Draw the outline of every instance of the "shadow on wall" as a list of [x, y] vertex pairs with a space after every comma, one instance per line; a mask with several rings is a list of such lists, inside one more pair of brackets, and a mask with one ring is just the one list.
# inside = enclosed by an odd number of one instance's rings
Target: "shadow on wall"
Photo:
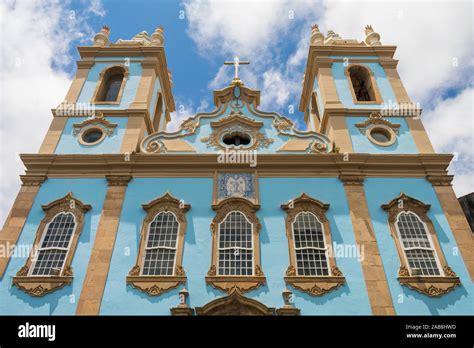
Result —
[[428, 297], [427, 295], [421, 294], [413, 290], [403, 287], [403, 294], [408, 298], [418, 300], [424, 303], [428, 309], [431, 315], [443, 315], [438, 310], [445, 310], [449, 307], [455, 305], [455, 303], [464, 297], [467, 297], [468, 293], [461, 283], [456, 289], [440, 297]]

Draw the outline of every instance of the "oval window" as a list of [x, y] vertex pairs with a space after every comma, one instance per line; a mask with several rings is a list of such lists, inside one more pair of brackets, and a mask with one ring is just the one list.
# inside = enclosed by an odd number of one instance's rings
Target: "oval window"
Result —
[[222, 140], [225, 145], [232, 146], [244, 146], [249, 145], [251, 141], [251, 137], [247, 134], [240, 132], [234, 132], [224, 135], [223, 140]]
[[370, 134], [372, 138], [378, 142], [383, 143], [389, 143], [392, 137], [390, 133], [386, 130], [382, 128], [376, 128], [372, 130], [371, 130]]
[[97, 143], [102, 138], [104, 134], [102, 130], [99, 128], [91, 128], [93, 129], [86, 130], [82, 135], [82, 139], [84, 143], [91, 144]]

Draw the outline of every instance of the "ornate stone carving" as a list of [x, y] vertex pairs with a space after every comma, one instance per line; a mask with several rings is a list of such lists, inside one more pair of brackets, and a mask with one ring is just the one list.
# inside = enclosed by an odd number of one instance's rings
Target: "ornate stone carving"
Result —
[[296, 276], [296, 270], [294, 266], [290, 265], [289, 265], [287, 269], [285, 274], [286, 274], [287, 277]]
[[365, 36], [366, 34], [365, 42], [367, 46], [378, 46], [382, 45], [380, 41], [380, 34], [374, 31], [371, 25], [367, 25], [365, 28]]
[[438, 297], [448, 293], [453, 290], [459, 285], [460, 285], [460, 281], [458, 277], [412, 277], [399, 277], [398, 279], [401, 285], [405, 286], [422, 294], [432, 297]]
[[286, 283], [291, 285], [296, 288], [313, 296], [321, 296], [344, 285], [345, 283], [345, 278], [342, 276], [322, 276], [318, 277], [308, 276], [293, 276], [289, 277], [287, 276], [284, 278]]
[[163, 143], [160, 139], [154, 139], [146, 144], [145, 152], [148, 153], [163, 153], [167, 152], [166, 146]]
[[95, 126], [99, 127], [104, 130], [107, 135], [112, 135], [114, 131], [117, 126], [117, 124], [112, 123], [105, 119], [101, 112], [96, 112], [92, 117], [88, 118], [81, 123], [73, 124], [73, 135], [77, 135], [86, 129], [91, 128], [89, 127]]
[[282, 118], [284, 117], [278, 119], [276, 118], [273, 123], [274, 127], [280, 132], [287, 131], [289, 131], [294, 128], [294, 125], [292, 121], [286, 118]]
[[198, 123], [196, 120], [192, 119], [187, 119], [183, 121], [180, 127], [182, 129], [186, 131], [186, 133], [194, 133], [199, 124]]
[[401, 277], [409, 277], [410, 275], [408, 269], [404, 266], [400, 266], [398, 273], [398, 276]]
[[306, 152], [311, 153], [324, 153], [328, 152], [328, 148], [327, 144], [321, 142], [317, 140], [313, 140], [315, 141], [312, 141], [306, 150]]
[[[201, 138], [202, 142], [206, 143], [207, 147], [213, 147], [219, 150], [224, 150], [228, 148], [238, 149], [253, 150], [264, 147], [264, 148], [270, 146], [275, 140], [266, 137], [266, 136], [258, 130], [263, 126], [263, 122], [256, 121], [246, 116], [239, 112], [235, 112], [215, 122], [211, 122], [212, 132], [208, 137]], [[227, 134], [235, 133], [236, 132], [240, 132], [249, 135], [251, 139], [250, 145], [242, 146], [226, 145], [222, 143], [222, 138]]]
[[160, 27], [157, 27], [151, 36], [151, 40], [150, 45], [153, 46], [163, 46], [164, 44], [164, 30], [163, 26], [158, 26]]
[[[190, 205], [179, 200], [168, 193], [146, 204], [143, 204], [143, 209], [148, 212], [144, 220], [142, 227], [139, 251], [136, 263], [132, 268], [126, 278], [126, 282], [134, 288], [139, 290], [151, 296], [157, 296], [186, 282], [186, 274], [182, 266], [182, 253], [184, 241], [184, 236], [186, 228], [186, 218], [185, 213], [190, 209]], [[142, 275], [140, 265], [144, 256], [144, 245], [149, 225], [153, 220], [157, 214], [164, 211], [173, 213], [179, 223], [179, 227], [177, 240], [175, 268], [173, 275], [157, 276]]]
[[275, 308], [270, 308], [259, 302], [253, 299], [248, 298], [242, 295], [242, 293], [238, 287], [233, 287], [229, 293], [229, 295], [212, 301], [202, 307], [196, 307], [196, 315], [242, 316], [265, 315], [263, 316], [275, 315]]
[[311, 31], [310, 44], [313, 45], [323, 45], [324, 43], [325, 38], [324, 34], [320, 32], [319, 27], [317, 24], [313, 24], [311, 27], [312, 30]]
[[102, 47], [107, 46], [109, 45], [109, 41], [110, 29], [108, 26], [104, 25], [99, 33], [98, 33], [94, 36], [93, 41], [94, 42], [93, 46]]
[[355, 125], [363, 135], [369, 136], [370, 131], [375, 127], [383, 128], [394, 135], [394, 141], [399, 132], [400, 124], [396, 124], [391, 122], [384, 118], [380, 112], [376, 111], [377, 112], [371, 112], [369, 116], [364, 122], [355, 124]]

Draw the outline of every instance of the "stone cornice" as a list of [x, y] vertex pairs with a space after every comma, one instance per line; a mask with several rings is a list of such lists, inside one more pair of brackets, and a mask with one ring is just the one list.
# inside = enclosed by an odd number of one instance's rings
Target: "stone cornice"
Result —
[[[21, 158], [26, 168], [27, 176], [70, 177], [78, 176], [85, 177], [103, 177], [107, 175], [129, 175], [137, 177], [213, 177], [216, 170], [229, 170], [242, 171], [249, 170], [248, 164], [240, 164], [218, 163], [216, 154], [132, 154], [126, 157], [122, 154], [86, 155], [22, 154]], [[415, 177], [419, 178], [434, 177], [447, 177], [447, 168], [453, 156], [448, 154], [387, 155], [383, 154], [350, 154], [348, 159], [343, 154], [330, 153], [326, 154], [259, 154], [257, 168], [259, 176], [274, 177], [338, 177], [342, 175], [374, 177]]]

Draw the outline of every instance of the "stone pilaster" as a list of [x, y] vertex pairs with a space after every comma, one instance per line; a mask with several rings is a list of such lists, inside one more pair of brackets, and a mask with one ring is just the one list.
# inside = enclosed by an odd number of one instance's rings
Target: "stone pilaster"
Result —
[[363, 186], [364, 177], [356, 175], [341, 175], [339, 180], [343, 181], [355, 235], [356, 243], [360, 245], [363, 251], [363, 258], [361, 262], [367, 290], [373, 315], [394, 315], [395, 312], [384, 269], [378, 246], [372, 224]]
[[99, 315], [100, 307], [108, 273], [110, 267], [110, 263], [118, 229], [123, 202], [128, 183], [132, 178], [129, 176], [107, 176], [108, 184], [109, 185], [105, 200], [88, 267], [77, 308], [75, 314], [82, 315]]
[[25, 175], [21, 176], [22, 184], [19, 192], [8, 216], [5, 222], [2, 230], [0, 234], [0, 249], [7, 251], [4, 255], [0, 255], [0, 278], [4, 277], [3, 276], [11, 256], [9, 252], [14, 245], [15, 247], [20, 235], [41, 185], [46, 180], [46, 176]]
[[39, 150], [39, 154], [53, 154], [56, 148], [62, 134], [67, 121], [69, 117], [61, 116], [55, 116], [52, 121], [47, 133]]
[[449, 175], [443, 176], [428, 176], [427, 179], [432, 184], [437, 196], [455, 239], [461, 255], [471, 277], [471, 280], [474, 281], [474, 239], [468, 222], [452, 188], [451, 183], [453, 176]]

